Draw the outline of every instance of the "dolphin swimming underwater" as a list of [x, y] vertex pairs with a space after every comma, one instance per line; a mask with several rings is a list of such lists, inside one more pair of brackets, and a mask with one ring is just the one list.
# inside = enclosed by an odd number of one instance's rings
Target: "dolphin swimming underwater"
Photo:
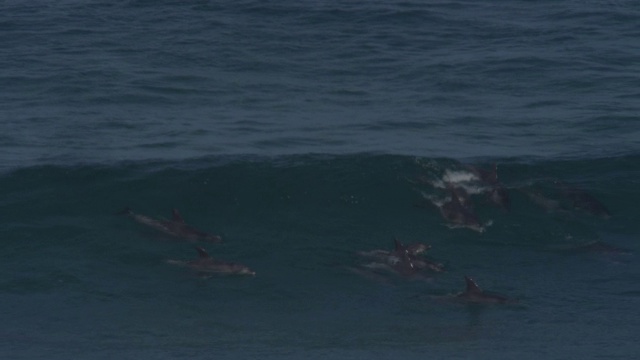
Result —
[[394, 238], [394, 251], [398, 251], [405, 252], [411, 256], [416, 256], [423, 253], [431, 248], [431, 246], [423, 243], [414, 243], [406, 246], [396, 238]]
[[256, 273], [246, 266], [241, 264], [216, 260], [209, 256], [205, 249], [200, 247], [196, 247], [199, 256], [198, 259], [188, 261], [176, 260], [168, 260], [167, 263], [174, 265], [189, 267], [201, 274], [215, 274], [238, 275], [246, 275], [255, 276]]
[[494, 163], [492, 169], [488, 170], [469, 165], [468, 169], [477, 177], [479, 181], [489, 186], [490, 187], [487, 193], [490, 202], [501, 207], [506, 210], [510, 210], [510, 199], [508, 191], [498, 179], [497, 168], [497, 164]]
[[172, 223], [175, 227], [176, 233], [180, 234], [180, 236], [191, 240], [198, 241], [200, 240], [208, 242], [217, 243], [222, 242], [222, 238], [220, 236], [207, 233], [199, 230], [187, 224], [186, 224], [184, 220], [180, 214], [177, 209], [172, 209]]
[[547, 213], [568, 212], [568, 211], [563, 205], [560, 201], [552, 199], [542, 194], [541, 192], [533, 190], [520, 189], [520, 193], [521, 192], [528, 197], [530, 201], [547, 212]]
[[464, 204], [469, 204], [469, 200], [460, 198], [459, 196], [460, 192], [450, 189], [451, 199], [438, 207], [444, 219], [451, 223], [474, 230], [481, 233], [484, 232], [485, 228], [475, 213], [472, 207]]
[[431, 245], [420, 243], [414, 243], [406, 246], [397, 239], [394, 239], [395, 252], [404, 252], [415, 269], [420, 270], [426, 269], [431, 270], [435, 272], [441, 272], [445, 271], [443, 264], [434, 262], [422, 256], [418, 256], [431, 249]]
[[172, 210], [172, 220], [155, 219], [145, 215], [135, 213], [128, 207], [118, 214], [126, 214], [139, 223], [169, 235], [189, 241], [193, 242], [200, 241], [215, 243], [223, 242], [220, 236], [207, 233], [197, 229], [185, 223], [184, 220], [176, 208]]
[[382, 250], [378, 250], [358, 252], [358, 255], [365, 257], [374, 259], [375, 261], [363, 266], [370, 269], [376, 269], [385, 270], [397, 273], [404, 276], [410, 276], [414, 275], [420, 271], [427, 269], [436, 272], [440, 272], [444, 271], [444, 266], [421, 256], [422, 253], [431, 248], [431, 246], [423, 243], [416, 243], [406, 246], [401, 243], [398, 239], [394, 239], [394, 251]]
[[395, 239], [395, 248], [393, 251], [377, 250], [366, 252], [360, 252], [359, 255], [367, 257], [373, 257], [376, 261], [363, 266], [373, 270], [377, 269], [390, 271], [405, 276], [413, 276], [418, 270], [414, 265], [409, 254], [404, 247], [398, 247], [399, 242]]
[[380, 261], [385, 261], [390, 256], [398, 255], [404, 252], [411, 256], [416, 256], [423, 253], [427, 250], [431, 248], [431, 246], [426, 244], [421, 243], [417, 243], [411, 244], [407, 246], [403, 245], [397, 238], [394, 238], [394, 251], [383, 250], [361, 251], [357, 253], [361, 256], [373, 258]]
[[604, 204], [587, 192], [557, 180], [556, 183], [560, 188], [564, 195], [571, 201], [574, 208], [582, 210], [593, 215], [607, 219], [611, 217], [611, 214]]

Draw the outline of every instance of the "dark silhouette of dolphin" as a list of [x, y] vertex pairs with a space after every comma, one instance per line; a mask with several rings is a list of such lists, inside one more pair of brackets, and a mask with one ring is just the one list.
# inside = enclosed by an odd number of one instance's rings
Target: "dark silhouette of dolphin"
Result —
[[431, 270], [435, 272], [444, 272], [444, 264], [434, 262], [424, 257], [418, 256], [431, 249], [431, 245], [421, 243], [417, 243], [411, 244], [406, 246], [400, 242], [396, 237], [394, 240], [395, 252], [402, 252], [406, 253], [407, 259], [413, 266], [416, 270], [420, 270], [427, 269]]
[[510, 199], [508, 191], [498, 179], [497, 168], [497, 164], [494, 163], [491, 170], [487, 170], [472, 166], [468, 166], [469, 170], [479, 179], [479, 181], [489, 186], [488, 197], [491, 202], [507, 210], [510, 210]]
[[482, 182], [489, 184], [493, 184], [498, 183], [497, 167], [497, 163], [493, 163], [491, 171], [473, 166], [468, 166], [472, 173]]
[[587, 192], [581, 189], [569, 185], [560, 181], [555, 181], [560, 187], [564, 195], [571, 201], [574, 208], [582, 210], [593, 215], [607, 219], [611, 217], [611, 213], [604, 204]]
[[461, 193], [460, 191], [455, 189], [450, 189], [451, 199], [440, 206], [439, 207], [442, 217], [451, 223], [461, 226], [466, 227], [479, 232], [484, 232], [485, 228], [475, 213], [472, 207], [464, 204], [470, 204], [468, 199], [462, 199], [459, 197]]
[[394, 238], [394, 243], [395, 251], [402, 251], [406, 252], [409, 256], [416, 256], [423, 253], [431, 248], [431, 245], [426, 244], [422, 243], [414, 243], [406, 246], [396, 238]]
[[518, 190], [527, 196], [531, 202], [541, 208], [548, 213], [555, 213], [560, 212], [565, 213], [570, 210], [566, 209], [560, 201], [550, 198], [544, 195], [539, 191], [531, 189], [525, 189], [523, 188]]
[[357, 253], [361, 256], [376, 260], [374, 262], [364, 266], [371, 269], [383, 269], [397, 273], [404, 276], [410, 276], [414, 275], [421, 270], [428, 269], [437, 272], [442, 272], [444, 267], [442, 264], [436, 263], [428, 259], [421, 256], [425, 251], [431, 248], [431, 246], [423, 243], [416, 243], [406, 246], [400, 242], [397, 238], [394, 238], [394, 251], [380, 250], [376, 250]]
[[188, 261], [174, 260], [168, 260], [167, 263], [175, 265], [188, 267], [203, 275], [212, 274], [244, 275], [254, 276], [256, 273], [246, 266], [236, 263], [226, 262], [214, 259], [201, 247], [196, 247], [199, 256], [198, 259]]
[[204, 232], [186, 224], [184, 220], [176, 208], [172, 210], [172, 220], [155, 219], [145, 215], [135, 213], [128, 207], [118, 214], [124, 214], [129, 216], [137, 222], [164, 233], [171, 236], [193, 242], [200, 241], [215, 243], [223, 242], [220, 236]]

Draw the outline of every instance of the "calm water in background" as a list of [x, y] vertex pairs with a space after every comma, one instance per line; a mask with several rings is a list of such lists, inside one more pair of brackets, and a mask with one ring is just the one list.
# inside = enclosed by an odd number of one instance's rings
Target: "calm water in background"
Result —
[[240, 1], [218, 2], [196, 1], [94, 1], [32, 2], [4, 1], [0, 17], [2, 129], [3, 167], [29, 164], [158, 159], [178, 159], [221, 154], [276, 154], [377, 152], [446, 157], [495, 156], [606, 156], [636, 152], [639, 146], [638, 112], [640, 48], [639, 4], [632, 1], [516, 1], [505, 4], [488, 1], [350, 1], [340, 4], [312, 1]]
[[[639, 288], [637, 203], [640, 168], [640, 4], [622, 1], [383, 1], [318, 2], [314, 1], [62, 1], [0, 2], [0, 231], [2, 235], [0, 355], [4, 358], [323, 358], [496, 358], [631, 358], [637, 352]], [[501, 180], [512, 193], [512, 211], [503, 212], [474, 195], [480, 218], [493, 223], [484, 234], [446, 227], [436, 209], [414, 207], [422, 191], [437, 194], [439, 189], [417, 187], [407, 180], [422, 176], [440, 176], [470, 162], [487, 168], [497, 161]], [[195, 258], [193, 246], [163, 238], [114, 213], [126, 206], [155, 217], [168, 217], [171, 207], [178, 207], [190, 224], [224, 235], [226, 244], [206, 246], [214, 256], [247, 264], [257, 272], [257, 277], [200, 279], [188, 271], [167, 265], [165, 260]], [[427, 281], [365, 278], [348, 270], [359, 263], [356, 251], [390, 247], [394, 235], [407, 242], [424, 241], [433, 245], [432, 256], [446, 263], [448, 272]], [[557, 194], [556, 179], [586, 189], [614, 213], [608, 221], [579, 211], [548, 213], [534, 205], [520, 190], [540, 189]], [[517, 307], [470, 306], [434, 301], [434, 297], [462, 291], [464, 274], [475, 276], [481, 286], [521, 299]], [[579, 251], [596, 240], [621, 248], [623, 252]]]

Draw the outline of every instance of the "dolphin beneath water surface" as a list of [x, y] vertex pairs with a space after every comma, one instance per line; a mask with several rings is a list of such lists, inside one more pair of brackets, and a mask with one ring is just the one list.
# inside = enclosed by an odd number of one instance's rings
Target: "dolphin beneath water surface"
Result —
[[215, 243], [223, 242], [220, 236], [207, 233], [186, 224], [184, 220], [176, 208], [172, 210], [172, 220], [157, 219], [144, 215], [133, 212], [130, 208], [126, 207], [120, 214], [124, 214], [130, 217], [139, 223], [166, 234], [178, 238], [193, 242], [201, 241]]
[[480, 221], [473, 208], [469, 205], [470, 203], [468, 199], [462, 198], [460, 196], [461, 192], [454, 189], [450, 189], [451, 199], [438, 207], [444, 219], [455, 225], [468, 228], [481, 233], [485, 231], [485, 226]]
[[178, 260], [169, 260], [166, 262], [173, 265], [184, 266], [190, 268], [204, 275], [218, 274], [235, 275], [244, 275], [255, 276], [256, 273], [248, 267], [241, 264], [217, 260], [211, 257], [206, 251], [206, 250], [200, 247], [196, 247], [198, 254], [198, 259], [186, 261]]

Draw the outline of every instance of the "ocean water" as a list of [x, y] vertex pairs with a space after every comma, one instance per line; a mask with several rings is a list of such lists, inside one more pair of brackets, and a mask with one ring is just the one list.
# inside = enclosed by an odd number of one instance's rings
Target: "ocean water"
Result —
[[[638, 355], [640, 288], [637, 205], [640, 201], [640, 4], [633, 1], [344, 1], [35, 1], [0, 2], [0, 229], [0, 359], [188, 359], [305, 358], [339, 359], [408, 358], [630, 359]], [[424, 271], [412, 276], [372, 268], [358, 252], [393, 249], [393, 239], [432, 245], [426, 256], [445, 265], [442, 273]], [[125, 207], [156, 219], [168, 219], [177, 208], [189, 225], [223, 237], [224, 243], [189, 242], [172, 237], [119, 214]], [[446, 202], [453, 186], [464, 186], [485, 232], [452, 226], [434, 205]], [[206, 276], [167, 261], [197, 259], [196, 246], [204, 247], [213, 258], [247, 265], [257, 276]], [[454, 297], [465, 289], [464, 275], [474, 278], [482, 288], [514, 300], [508, 304], [472, 304]], [[500, 184], [510, 194], [507, 210], [488, 201], [487, 191]], [[498, 185], [480, 182], [471, 168], [490, 169], [497, 163]], [[583, 205], [603, 204], [610, 216]]]

